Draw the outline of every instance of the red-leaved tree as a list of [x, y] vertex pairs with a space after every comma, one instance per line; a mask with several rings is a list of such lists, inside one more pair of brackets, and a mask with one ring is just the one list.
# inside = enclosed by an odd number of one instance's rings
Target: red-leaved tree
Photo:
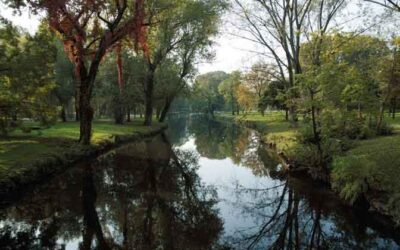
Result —
[[90, 103], [96, 76], [102, 59], [107, 52], [120, 41], [126, 37], [133, 38], [136, 44], [146, 51], [146, 26], [143, 22], [145, 15], [144, 0], [30, 0], [3, 0], [12, 7], [17, 8], [23, 6], [27, 6], [34, 12], [45, 12], [50, 26], [57, 34], [64, 44], [65, 51], [75, 67], [76, 81], [78, 93], [77, 98], [80, 122], [80, 142], [85, 145], [90, 144], [92, 130], [93, 110]]

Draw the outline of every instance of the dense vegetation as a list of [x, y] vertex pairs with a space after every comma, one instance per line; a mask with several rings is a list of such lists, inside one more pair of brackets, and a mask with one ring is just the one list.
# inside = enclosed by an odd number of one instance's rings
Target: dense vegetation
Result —
[[211, 38], [216, 34], [220, 15], [226, 5], [221, 1], [117, 1], [109, 4], [105, 2], [97, 3], [83, 1], [6, 1], [11, 7], [20, 8], [26, 6], [33, 11], [43, 11], [47, 14], [36, 34], [31, 35], [3, 18], [0, 25], [1, 43], [1, 105], [0, 114], [2, 135], [6, 136], [10, 131], [18, 127], [23, 127], [21, 120], [27, 118], [38, 121], [45, 126], [53, 125], [59, 116], [64, 122], [72, 113], [80, 124], [80, 143], [89, 145], [92, 132], [91, 124], [94, 117], [114, 117], [116, 124], [122, 124], [125, 120], [130, 121], [130, 114], [144, 116], [146, 126], [152, 125], [154, 109], [159, 122], [163, 122], [173, 102], [179, 94], [184, 93], [188, 83], [196, 71], [195, 65], [198, 61], [210, 57]]

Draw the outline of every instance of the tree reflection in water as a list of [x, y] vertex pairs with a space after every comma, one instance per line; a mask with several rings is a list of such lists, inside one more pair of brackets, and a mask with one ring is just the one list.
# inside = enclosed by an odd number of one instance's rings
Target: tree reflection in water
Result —
[[197, 157], [194, 153], [173, 150], [165, 137], [158, 137], [154, 140], [130, 145], [100, 158], [96, 164], [83, 166], [68, 172], [52, 181], [1, 212], [0, 243], [3, 249], [62, 249], [66, 248], [95, 249], [210, 249], [217, 248], [219, 235], [222, 230], [222, 222], [217, 215], [217, 211], [213, 208], [216, 201], [215, 192], [212, 188], [201, 185], [197, 172]]
[[[375, 231], [366, 224], [361, 224], [349, 208], [344, 207], [329, 191], [321, 192], [316, 192], [312, 190], [315, 186], [299, 184], [297, 180], [289, 177], [288, 180], [282, 182], [282, 184], [263, 189], [255, 189], [240, 187], [235, 190], [238, 194], [235, 206], [242, 207], [242, 216], [252, 217], [255, 222], [253, 226], [239, 230], [233, 235], [225, 238], [237, 249], [398, 249], [398, 243], [390, 239], [390, 235], [381, 234]], [[249, 195], [254, 198], [252, 202], [248, 203]], [[242, 197], [246, 202], [241, 202]]]
[[399, 249], [399, 232], [376, 228], [365, 215], [356, 214], [350, 209], [344, 206], [326, 189], [292, 177], [282, 178], [273, 154], [264, 148], [257, 133], [237, 126], [192, 118], [171, 128], [168, 137], [160, 136], [143, 142], [130, 144], [99, 158], [92, 164], [85, 164], [72, 168], [64, 174], [27, 193], [16, 201], [6, 204], [0, 211], [0, 249], [195, 249], [376, 249]]
[[[195, 148], [210, 165], [210, 160], [215, 160], [215, 165], [225, 164], [230, 165], [234, 173], [239, 168], [249, 168], [254, 176], [247, 178], [241, 175], [231, 182], [223, 176], [213, 179], [224, 179], [227, 183], [215, 183], [219, 188], [220, 207], [227, 211], [235, 211], [233, 218], [242, 221], [241, 225], [233, 225], [237, 228], [224, 233], [224, 241], [229, 243], [234, 249], [399, 249], [399, 232], [381, 232], [375, 230], [376, 226], [369, 221], [368, 215], [354, 214], [354, 210], [344, 206], [326, 187], [311, 184], [307, 181], [291, 177], [282, 178], [275, 155], [266, 149], [260, 141], [259, 136], [255, 131], [239, 127], [233, 124], [220, 123], [199, 118], [191, 118], [188, 123], [187, 138], [193, 138]], [[251, 183], [262, 182], [258, 186]], [[222, 161], [227, 158], [233, 161]], [[222, 189], [231, 190], [227, 192]]]

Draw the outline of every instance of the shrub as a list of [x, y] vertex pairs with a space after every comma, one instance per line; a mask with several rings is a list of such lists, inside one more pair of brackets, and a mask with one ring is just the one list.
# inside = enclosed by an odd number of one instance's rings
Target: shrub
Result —
[[31, 133], [31, 130], [33, 130], [29, 127], [21, 126], [20, 128], [23, 133]]
[[332, 184], [332, 188], [338, 192], [340, 196], [351, 204], [352, 204], [361, 196], [368, 190], [369, 182], [369, 178], [371, 178], [371, 171], [376, 167], [373, 162], [369, 161], [365, 156], [349, 156], [337, 158], [333, 161], [332, 166], [332, 172], [331, 176]]

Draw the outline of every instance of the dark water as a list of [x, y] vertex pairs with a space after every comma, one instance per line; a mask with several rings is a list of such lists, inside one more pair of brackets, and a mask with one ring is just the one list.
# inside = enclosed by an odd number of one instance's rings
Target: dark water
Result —
[[328, 190], [294, 178], [282, 178], [279, 171], [280, 167], [274, 155], [266, 150], [259, 141], [256, 132], [235, 126], [211, 122], [195, 117], [171, 120], [168, 134], [142, 142], [130, 144], [109, 153], [89, 163], [83, 163], [16, 198], [13, 202], [3, 202], [0, 211], [0, 249], [399, 249], [399, 231], [378, 225], [372, 216], [344, 207]]

